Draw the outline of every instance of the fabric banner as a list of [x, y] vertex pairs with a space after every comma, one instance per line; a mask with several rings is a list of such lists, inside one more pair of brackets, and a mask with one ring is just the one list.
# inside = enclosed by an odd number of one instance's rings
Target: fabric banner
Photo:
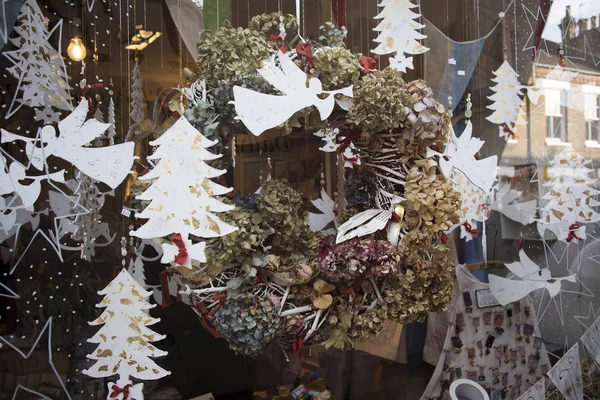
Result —
[[8, 37], [12, 31], [20, 10], [24, 0], [4, 0], [0, 6], [0, 50], [7, 43]]
[[579, 352], [579, 345], [577, 342], [552, 368], [547, 374], [551, 380], [566, 400], [583, 400], [583, 383]]
[[546, 400], [546, 392], [545, 379], [542, 379], [537, 382], [529, 389], [519, 397], [518, 396], [517, 400]]
[[[204, 27], [203, 10], [190, 0], [181, 1], [177, 0], [165, 0], [172, 18], [179, 33], [188, 51], [194, 60], [198, 58], [197, 44]], [[215, 1], [205, 0], [205, 10], [209, 8], [209, 4]], [[231, 9], [229, 6], [229, 16]]]
[[231, 0], [204, 0], [204, 25], [205, 29], [210, 30], [215, 30], [222, 25], [225, 20], [231, 21], [232, 11]]
[[586, 332], [581, 338], [581, 341], [585, 347], [589, 352], [598, 364], [600, 365], [600, 316]]

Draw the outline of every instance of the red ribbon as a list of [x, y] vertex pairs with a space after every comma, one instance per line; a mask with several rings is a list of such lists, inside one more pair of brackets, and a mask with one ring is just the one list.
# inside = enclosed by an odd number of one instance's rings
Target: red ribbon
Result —
[[167, 270], [163, 270], [160, 274], [160, 278], [162, 297], [162, 302], [161, 307], [165, 308], [169, 306], [171, 301], [170, 298], [170, 294], [168, 278], [169, 278], [170, 274]]
[[491, 210], [487, 205], [483, 204], [479, 204], [478, 209], [486, 211], [486, 218], [489, 218], [491, 213]]
[[394, 222], [399, 222], [401, 219], [401, 217], [394, 211], [393, 211], [390, 219]]
[[575, 240], [579, 240], [580, 238], [576, 235], [575, 231], [580, 228], [578, 224], [573, 224], [569, 226], [569, 233], [567, 238], [567, 242], [570, 242], [575, 239]]
[[359, 63], [363, 69], [365, 73], [369, 73], [376, 69], [377, 65], [376, 61], [372, 58], [367, 56], [362, 56], [358, 58]]
[[262, 284], [269, 286], [269, 284], [262, 274], [259, 271], [256, 276], [256, 280], [255, 285]]
[[345, 132], [343, 133], [345, 134], [338, 134], [336, 138], [337, 143], [341, 145], [339, 149], [340, 152], [342, 152], [351, 144], [353, 140], [360, 138], [361, 134], [360, 130], [355, 129]]
[[173, 244], [177, 246], [179, 250], [178, 254], [176, 255], [174, 260], [177, 264], [182, 265], [185, 263], [188, 258], [188, 254], [183, 240], [180, 233], [176, 233], [173, 237], [172, 240]]
[[90, 111], [94, 111], [95, 109], [93, 105], [92, 99], [88, 96], [88, 93], [89, 89], [94, 88], [101, 88], [105, 86], [101, 83], [97, 83], [92, 85], [87, 85], [87, 84], [82, 88], [83, 96], [88, 102], [88, 110]]
[[503, 131], [503, 132], [507, 133], [507, 137], [515, 139], [517, 138], [516, 134], [509, 128], [507, 124], [504, 124]]
[[314, 62], [314, 58], [310, 44], [305, 42], [300, 42], [296, 47], [296, 51], [297, 55], [304, 57], [306, 57], [306, 61], [308, 65], [308, 66], [312, 67]]
[[129, 388], [133, 385], [129, 384], [125, 385], [122, 389], [118, 385], [114, 384], [111, 389], [112, 390], [110, 396], [110, 398], [117, 398], [120, 394], [124, 394], [123, 399], [124, 400], [128, 399], [129, 395]]
[[270, 34], [269, 39], [279, 41], [280, 45], [280, 50], [284, 55], [286, 52], [285, 42], [284, 40], [281, 36], [273, 34]]
[[297, 354], [299, 358], [299, 361], [300, 365], [302, 364], [303, 352], [304, 343], [303, 339], [304, 333], [303, 331], [296, 339], [292, 344], [290, 348], [291, 352]]
[[463, 224], [467, 232], [471, 233], [474, 236], [479, 236], [481, 235], [481, 231], [480, 230], [476, 228], [472, 228], [471, 224], [467, 222], [466, 222]]
[[[201, 323], [206, 330], [216, 338], [220, 338], [222, 337], [215, 329], [212, 325], [212, 323], [208, 316], [212, 314], [207, 310], [205, 305], [203, 303], [199, 303], [196, 307], [200, 314], [201, 318]], [[215, 311], [214, 309], [213, 312]]]
[[347, 161], [351, 162], [352, 164], [356, 164], [358, 161], [359, 160], [358, 157], [348, 157], [344, 155], [343, 156], [344, 160]]
[[524, 245], [524, 240], [522, 237], [519, 242], [518, 249], [521, 250], [523, 249]]
[[443, 244], [447, 244], [449, 239], [447, 235], [448, 234], [442, 233], [440, 237], [440, 239]]

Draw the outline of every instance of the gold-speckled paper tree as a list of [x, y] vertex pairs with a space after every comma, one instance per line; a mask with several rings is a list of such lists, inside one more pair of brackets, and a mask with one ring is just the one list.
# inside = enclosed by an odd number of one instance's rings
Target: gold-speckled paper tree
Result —
[[105, 309], [96, 320], [92, 321], [90, 325], [103, 325], [99, 330], [88, 342], [98, 344], [97, 349], [86, 357], [96, 362], [90, 368], [83, 370], [85, 374], [95, 378], [102, 378], [118, 374], [119, 378], [116, 383], [108, 383], [109, 390], [108, 399], [143, 399], [142, 391], [143, 383], [132, 385], [131, 377], [143, 380], [157, 380], [171, 373], [156, 364], [151, 358], [165, 356], [167, 352], [160, 350], [150, 343], [161, 340], [166, 337], [153, 331], [147, 327], [161, 321], [148, 315], [143, 311], [155, 307], [145, 300], [152, 294], [143, 289], [131, 276], [125, 268], [103, 290], [97, 292], [105, 297], [96, 307]]

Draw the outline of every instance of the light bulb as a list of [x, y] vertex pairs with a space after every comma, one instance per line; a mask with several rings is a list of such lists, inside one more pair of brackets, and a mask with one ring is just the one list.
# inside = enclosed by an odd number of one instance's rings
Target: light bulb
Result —
[[70, 43], [67, 50], [68, 57], [76, 62], [81, 61], [86, 57], [86, 49], [80, 37], [72, 37]]

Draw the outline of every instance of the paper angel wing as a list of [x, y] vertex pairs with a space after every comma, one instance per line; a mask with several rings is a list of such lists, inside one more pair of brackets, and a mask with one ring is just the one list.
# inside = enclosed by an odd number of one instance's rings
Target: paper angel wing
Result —
[[511, 189], [509, 184], [504, 184], [497, 192], [491, 206], [492, 209], [500, 212], [508, 218], [523, 225], [526, 225], [534, 221], [537, 208], [537, 201], [533, 200], [520, 203], [517, 202], [510, 204], [514, 201], [522, 194], [522, 192]]
[[88, 100], [82, 99], [74, 111], [61, 121], [58, 124], [60, 134], [59, 139], [59, 143], [74, 146], [81, 146], [86, 144], [101, 136], [108, 128], [111, 124], [100, 122], [93, 118], [86, 121], [88, 110]]
[[134, 158], [133, 153], [135, 144], [132, 142], [99, 148], [71, 147], [71, 151], [60, 154], [60, 157], [71, 163], [86, 175], [95, 180], [100, 181], [115, 189], [127, 176], [130, 172]]
[[[306, 89], [307, 74], [300, 69], [291, 59], [287, 53], [285, 54], [279, 51], [276, 59], [272, 58], [266, 68], [259, 69], [258, 72], [264, 79], [280, 91], [285, 95], [293, 95], [298, 88]], [[279, 65], [276, 64], [275, 60], [279, 60]]]
[[345, 223], [338, 228], [338, 233], [336, 239], [336, 245], [350, 239], [357, 237], [361, 237], [375, 232], [379, 230], [384, 229], [390, 220], [392, 214], [392, 210], [372, 209], [357, 214], [351, 218]]
[[540, 280], [539, 272], [542, 271], [540, 267], [531, 260], [522, 248], [519, 252], [519, 259], [520, 261], [512, 263], [506, 264], [506, 267], [514, 274], [518, 277], [524, 279], [533, 279]]

